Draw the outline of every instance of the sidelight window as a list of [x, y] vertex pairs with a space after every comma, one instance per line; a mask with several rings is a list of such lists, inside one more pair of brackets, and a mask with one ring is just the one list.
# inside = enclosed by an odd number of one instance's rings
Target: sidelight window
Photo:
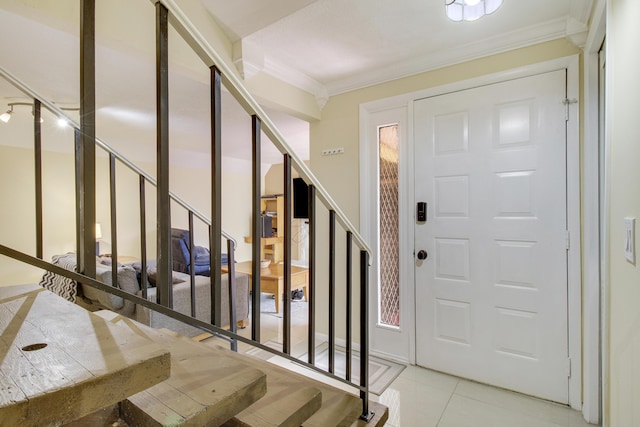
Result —
[[379, 156], [379, 217], [380, 221], [379, 234], [379, 283], [378, 296], [379, 306], [378, 310], [379, 316], [379, 323], [396, 327], [400, 326], [400, 312], [399, 279], [400, 275], [399, 264], [399, 208], [398, 204], [399, 184], [398, 175], [399, 167], [398, 163], [399, 157], [398, 148], [399, 144], [398, 131], [398, 124], [382, 126], [378, 128]]

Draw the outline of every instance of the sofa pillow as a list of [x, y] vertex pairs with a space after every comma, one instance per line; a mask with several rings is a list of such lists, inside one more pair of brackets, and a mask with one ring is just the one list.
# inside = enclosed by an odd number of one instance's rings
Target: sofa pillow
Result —
[[[155, 287], [156, 285], [157, 273], [157, 268], [155, 265], [152, 267], [148, 267], [147, 270], [147, 276], [151, 287]], [[184, 280], [179, 277], [173, 271], [172, 276], [172, 284], [176, 284], [184, 282]]]
[[[97, 301], [102, 305], [112, 310], [120, 310], [124, 305], [124, 298], [103, 292], [90, 286], [83, 286], [83, 291], [85, 296], [93, 301]], [[139, 285], [136, 276], [135, 270], [129, 266], [120, 266], [117, 271], [117, 287], [129, 293], [134, 294], [139, 290]], [[112, 270], [110, 266], [99, 264], [96, 267], [96, 279], [101, 282], [107, 285], [112, 285]]]
[[[72, 302], [76, 303], [77, 289], [76, 282], [63, 276], [58, 275], [46, 270], [39, 284], [42, 287]], [[70, 271], [76, 271], [76, 255], [73, 253], [69, 253], [65, 254], [52, 256], [52, 264], [63, 268]]]
[[[197, 266], [210, 265], [210, 252], [207, 248], [200, 246], [194, 246], [194, 264]], [[190, 262], [189, 258], [187, 261]]]
[[[155, 260], [152, 260], [147, 263], [147, 271], [148, 287], [156, 287], [157, 268]], [[141, 275], [142, 265], [140, 261], [130, 264], [136, 270], [139, 284], [141, 282]], [[181, 283], [185, 281], [173, 270], [172, 279], [172, 284], [176, 284]]]
[[[100, 255], [102, 256], [97, 257], [99, 263], [107, 266], [111, 266], [113, 261], [112, 262], [112, 258], [109, 254], [109, 256], [105, 255]], [[118, 266], [122, 266], [124, 264], [120, 263], [117, 263]]]

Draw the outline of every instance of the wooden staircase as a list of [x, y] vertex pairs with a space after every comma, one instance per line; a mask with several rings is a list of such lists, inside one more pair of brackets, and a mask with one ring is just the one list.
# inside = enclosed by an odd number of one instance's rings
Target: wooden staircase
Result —
[[[279, 426], [285, 427], [356, 426], [383, 426], [388, 416], [388, 408], [372, 402], [369, 408], [377, 414], [368, 424], [359, 419], [362, 409], [362, 401], [354, 395], [272, 364], [266, 361], [237, 353], [218, 347], [203, 344], [165, 329], [154, 329], [109, 311], [98, 311], [98, 315], [109, 321], [119, 324], [151, 340], [170, 351], [172, 367], [170, 378], [121, 402], [115, 412], [128, 426], [252, 426], [256, 427]], [[94, 419], [74, 423], [74, 426], [97, 425]]]

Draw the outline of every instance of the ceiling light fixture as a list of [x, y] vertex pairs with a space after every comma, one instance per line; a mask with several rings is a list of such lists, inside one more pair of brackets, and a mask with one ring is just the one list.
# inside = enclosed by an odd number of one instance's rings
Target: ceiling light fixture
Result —
[[495, 12], [502, 4], [503, 0], [445, 0], [445, 8], [447, 17], [454, 21], [473, 21], [478, 19], [485, 15]]

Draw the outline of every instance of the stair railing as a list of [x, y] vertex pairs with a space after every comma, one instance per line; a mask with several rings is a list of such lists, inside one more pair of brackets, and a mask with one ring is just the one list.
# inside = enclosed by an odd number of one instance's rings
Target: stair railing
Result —
[[[76, 245], [77, 263], [80, 272], [87, 273], [82, 267], [82, 243], [83, 229], [81, 218], [80, 200], [87, 197], [83, 190], [82, 179], [83, 175], [80, 145], [80, 124], [67, 114], [68, 110], [48, 101], [25, 83], [0, 66], [0, 76], [16, 88], [32, 99], [33, 109], [35, 167], [36, 221], [36, 258], [43, 259], [43, 214], [42, 191], [42, 135], [41, 128], [42, 108], [46, 109], [58, 118], [63, 119], [74, 130], [76, 187]], [[116, 202], [116, 162], [120, 163], [138, 176], [139, 184], [140, 243], [140, 284], [143, 298], [147, 298], [148, 284], [146, 222], [146, 189], [147, 183], [157, 189], [157, 181], [151, 176], [105, 142], [99, 138], [94, 137], [95, 144], [109, 155], [109, 187], [111, 243], [111, 259], [117, 261], [118, 255]], [[173, 192], [169, 192], [169, 198], [186, 211], [188, 220], [190, 267], [190, 292], [191, 296], [190, 313], [195, 318], [197, 301], [195, 292], [194, 218], [207, 225], [211, 237], [212, 222], [209, 218]], [[236, 297], [235, 272], [228, 271], [229, 294], [229, 315], [231, 332], [237, 332], [236, 317]], [[234, 264], [237, 240], [226, 231], [220, 229], [220, 234], [227, 242], [228, 263]], [[118, 262], [112, 262], [112, 283], [117, 283]], [[94, 233], [90, 240], [95, 241], [95, 230], [91, 227], [84, 227], [87, 233]], [[233, 350], [237, 350], [237, 342], [233, 339], [228, 339]], [[86, 275], [95, 278], [95, 272]], [[213, 247], [210, 239], [209, 248]]]
[[[290, 245], [291, 215], [291, 172], [293, 166], [311, 188], [310, 241], [316, 242], [316, 224], [315, 199], [319, 199], [330, 212], [329, 283], [329, 372], [334, 374], [335, 346], [335, 249], [335, 227], [337, 221], [345, 229], [347, 241], [347, 290], [350, 303], [351, 269], [351, 246], [354, 242], [360, 250], [360, 392], [363, 403], [362, 419], [370, 420], [372, 415], [368, 408], [368, 279], [370, 249], [360, 234], [318, 180], [287, 143], [281, 133], [228, 65], [182, 11], [175, 0], [150, 0], [159, 8], [166, 8], [171, 17], [170, 21], [173, 27], [194, 50], [206, 65], [210, 66], [217, 77], [211, 80], [219, 86], [222, 75], [224, 85], [252, 118], [253, 160], [253, 215], [252, 236], [261, 236], [260, 205], [260, 136], [263, 131], [283, 155], [284, 171], [285, 222], [284, 263], [283, 335], [283, 353], [291, 354], [290, 333], [291, 249]], [[260, 270], [257, 262], [260, 258], [260, 239], [253, 238], [253, 272], [253, 296], [252, 339], [259, 341], [260, 329], [259, 320], [260, 300]], [[313, 363], [315, 342], [314, 300], [315, 294], [316, 246], [310, 246], [310, 278], [308, 356], [309, 364]], [[347, 315], [347, 347], [346, 352], [347, 368], [346, 377], [350, 379], [351, 337], [351, 316]], [[214, 86], [213, 93], [218, 92]], [[350, 313], [351, 307], [346, 312]]]
[[[91, 262], [77, 263], [87, 268], [81, 274], [67, 271], [42, 260], [42, 233], [38, 232], [38, 256], [34, 257], [0, 245], [0, 253], [114, 294], [207, 331], [249, 344], [300, 364], [358, 389], [362, 402], [362, 420], [370, 421], [374, 414], [368, 408], [368, 360], [369, 356], [368, 317], [368, 279], [371, 250], [353, 225], [310, 170], [289, 146], [280, 132], [229, 66], [195, 27], [174, 0], [151, 0], [156, 12], [157, 140], [158, 183], [95, 136], [95, 29], [95, 0], [80, 0], [81, 6], [81, 89], [80, 124], [76, 124], [78, 223], [78, 254], [91, 254], [87, 244], [95, 240], [95, 186], [95, 151], [82, 152], [88, 145], [87, 138], [110, 153], [110, 170], [115, 170], [116, 159], [140, 175], [141, 206], [144, 205], [144, 183], [155, 183], [158, 193], [158, 275], [166, 279], [158, 285], [158, 304], [95, 281], [95, 264], [91, 272]], [[231, 266], [236, 241], [221, 230], [221, 83], [232, 94], [251, 118], [253, 151], [252, 192], [253, 217], [252, 224], [252, 337], [248, 339], [220, 327], [221, 258], [220, 237], [227, 238]], [[211, 71], [212, 222], [168, 190], [168, 26], [169, 22]], [[283, 155], [285, 212], [284, 239], [283, 347], [281, 352], [260, 343], [260, 238], [263, 226], [260, 220], [261, 158], [260, 153], [262, 131]], [[212, 318], [209, 324], [171, 309], [170, 209], [171, 198], [189, 211], [189, 230], [193, 236], [193, 216], [209, 225], [212, 289]], [[292, 195], [291, 179], [294, 168], [309, 186], [309, 268], [308, 301], [309, 308], [307, 361], [301, 361], [291, 355], [291, 204]], [[318, 284], [316, 280], [318, 247], [317, 243], [318, 199], [329, 212], [328, 283], [329, 329], [329, 364], [328, 371], [315, 366], [316, 302]], [[346, 241], [346, 293], [347, 297], [346, 336], [346, 372], [344, 377], [335, 374], [336, 334], [336, 244], [338, 223], [344, 229]], [[354, 351], [352, 343], [352, 302], [353, 243], [360, 255], [359, 272], [360, 381], [358, 385], [352, 382], [351, 357]], [[43, 105], [56, 114], [65, 116], [64, 112], [31, 91], [24, 91], [34, 97], [34, 104]], [[115, 215], [115, 175], [111, 172], [112, 230], [116, 230]], [[0, 68], [5, 77], [23, 90], [27, 87]], [[141, 223], [144, 223], [144, 208], [141, 208]], [[117, 236], [112, 233], [112, 239], [116, 242]], [[36, 151], [42, 149], [36, 142]]]

